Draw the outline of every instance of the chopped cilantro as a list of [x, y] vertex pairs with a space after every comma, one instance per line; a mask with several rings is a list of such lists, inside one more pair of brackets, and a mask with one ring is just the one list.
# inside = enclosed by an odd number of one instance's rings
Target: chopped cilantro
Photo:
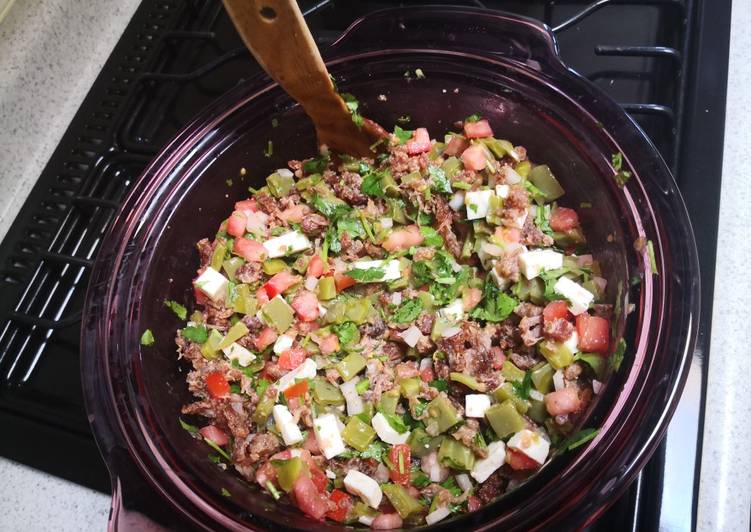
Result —
[[403, 144], [410, 140], [412, 136], [412, 131], [403, 129], [397, 125], [394, 128], [393, 134], [397, 137], [401, 144]]
[[524, 377], [522, 381], [512, 381], [512, 385], [514, 392], [519, 398], [524, 399], [529, 399], [532, 386], [531, 371], [526, 371]]
[[599, 432], [599, 429], [590, 428], [586, 428], [567, 438], [560, 443], [558, 447], [561, 451], [568, 450], [572, 450], [590, 441], [596, 437]]
[[448, 476], [450, 477], [439, 485], [444, 488], [448, 490], [453, 496], [458, 496], [462, 495], [462, 491], [460, 487], [456, 483], [454, 476]]
[[611, 158], [612, 165], [616, 173], [614, 176], [614, 178], [619, 187], [623, 187], [630, 178], [632, 176], [631, 172], [622, 169], [623, 157], [622, 153], [618, 152], [620, 153], [613, 154]]
[[473, 123], [477, 122], [482, 119], [481, 115], [480, 115], [476, 113], [473, 114], [468, 116], [463, 120], [466, 122]]
[[225, 488], [222, 488], [221, 491], [221, 495], [228, 498], [231, 497], [231, 493]]
[[552, 236], [553, 232], [549, 222], [551, 214], [551, 206], [549, 205], [539, 206], [536, 209], [536, 214], [534, 222], [538, 229], [547, 235]]
[[384, 197], [386, 192], [382, 189], [381, 182], [382, 184], [383, 173], [379, 172], [371, 172], [364, 175], [361, 185], [361, 191], [368, 196], [379, 197]]
[[379, 411], [387, 421], [392, 428], [396, 431], [400, 433], [406, 433], [409, 429], [400, 416], [392, 414], [379, 410]]
[[361, 128], [363, 124], [363, 117], [359, 113], [359, 101], [350, 93], [342, 93], [341, 95], [351, 115], [352, 121], [356, 124], [358, 128]]
[[259, 398], [263, 396], [270, 385], [270, 381], [269, 381], [265, 379], [259, 379], [256, 384], [256, 388], [255, 389], [257, 394]]
[[428, 246], [438, 247], [439, 248], [444, 245], [444, 241], [440, 234], [436, 230], [431, 227], [427, 226], [420, 226], [420, 232], [425, 238], [423, 243]]
[[319, 195], [315, 195], [312, 200], [313, 206], [327, 218], [331, 220], [335, 220], [351, 211], [351, 209], [347, 204], [335, 197], [330, 197]]
[[264, 157], [269, 158], [273, 155], [273, 142], [272, 140], [268, 140], [267, 146], [266, 148], [263, 152]]
[[204, 442], [211, 447], [217, 452], [225, 459], [229, 462], [231, 462], [231, 458], [225, 450], [220, 447], [217, 443], [212, 440], [208, 438], [204, 437]]
[[545, 286], [544, 295], [545, 299], [549, 301], [562, 300], [566, 298], [555, 292], [554, 288], [555, 284], [559, 278], [571, 270], [568, 268], [564, 267], [559, 269], [544, 271], [540, 272], [540, 277], [543, 281]]
[[385, 270], [381, 268], [369, 268], [365, 269], [353, 268], [347, 272], [347, 275], [357, 281], [364, 282], [380, 281], [385, 275]]
[[328, 165], [330, 159], [326, 156], [320, 156], [309, 160], [304, 163], [302, 168], [304, 173], [307, 175], [316, 173], [320, 174], [324, 172]]
[[429, 166], [428, 170], [432, 183], [432, 187], [436, 192], [445, 193], [452, 193], [452, 189], [449, 180], [446, 175], [444, 170], [440, 167], [433, 166]]
[[480, 303], [470, 312], [470, 316], [474, 318], [492, 322], [500, 322], [508, 318], [519, 303], [518, 301], [505, 293], [501, 292], [495, 284], [491, 281], [487, 280], [484, 285], [483, 296]]
[[392, 320], [397, 323], [407, 323], [415, 320], [419, 316], [423, 309], [423, 301], [419, 298], [414, 298], [403, 302], [395, 311], [392, 316]]
[[380, 461], [378, 462], [383, 462], [383, 456], [386, 452], [385, 444], [379, 441], [374, 441], [363, 451], [360, 454], [360, 458], [366, 459], [370, 458]]
[[180, 418], [178, 418], [178, 420], [182, 428], [192, 434], [195, 434], [199, 432], [199, 428], [190, 424], [189, 424]]
[[332, 326], [332, 329], [338, 338], [342, 346], [346, 346], [358, 342], [360, 335], [357, 325], [354, 322], [348, 321], [341, 324], [336, 324]]
[[423, 488], [427, 486], [431, 483], [430, 478], [426, 474], [421, 471], [417, 471], [413, 476], [411, 480], [413, 485], [419, 489]]
[[185, 320], [187, 316], [187, 310], [184, 306], [180, 304], [175, 301], [169, 300], [164, 301], [165, 306], [171, 309], [181, 320]]
[[144, 346], [150, 346], [154, 344], [155, 340], [154, 336], [151, 330], [150, 329], [146, 329], [141, 336], [140, 340], [140, 344]]
[[447, 391], [448, 389], [448, 383], [446, 380], [442, 379], [435, 379], [431, 381], [430, 380], [429, 386], [433, 387], [439, 391]]
[[625, 340], [621, 338], [617, 345], [616, 349], [610, 358], [610, 364], [614, 371], [618, 371], [623, 361], [625, 355], [626, 345]]

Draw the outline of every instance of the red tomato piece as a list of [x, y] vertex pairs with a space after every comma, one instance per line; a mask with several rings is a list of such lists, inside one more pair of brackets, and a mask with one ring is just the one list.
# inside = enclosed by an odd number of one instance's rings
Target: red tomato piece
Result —
[[322, 520], [328, 511], [328, 503], [321, 491], [307, 475], [300, 475], [294, 484], [293, 491], [297, 506], [306, 514], [315, 519]]
[[476, 171], [480, 171], [484, 169], [487, 162], [485, 153], [479, 145], [472, 145], [463, 152], [461, 156], [461, 159], [466, 169]]
[[213, 425], [209, 425], [200, 429], [201, 435], [206, 439], [210, 440], [215, 443], [219, 446], [223, 446], [229, 443], [229, 437], [220, 429]]
[[540, 468], [540, 464], [537, 461], [514, 449], [507, 449], [506, 461], [513, 470], [528, 470]]
[[565, 319], [569, 319], [571, 316], [568, 310], [568, 307], [566, 302], [562, 300], [556, 300], [558, 301], [553, 301], [547, 304], [543, 311], [543, 318], [545, 322], [549, 322], [559, 318]]
[[406, 444], [398, 444], [393, 446], [392, 446], [389, 452], [389, 459], [394, 468], [389, 470], [389, 476], [392, 481], [403, 486], [409, 486], [410, 482], [410, 446]]
[[212, 398], [220, 398], [228, 396], [230, 392], [230, 385], [222, 372], [218, 371], [207, 374], [205, 381], [206, 386], [209, 393]]
[[329, 480], [324, 471], [319, 467], [316, 464], [309, 455], [303, 458], [308, 468], [311, 480], [319, 492], [325, 493]]
[[558, 207], [552, 211], [550, 218], [550, 226], [553, 231], [559, 232], [563, 232], [571, 230], [579, 225], [579, 217], [574, 209]]
[[279, 357], [278, 363], [279, 367], [285, 370], [293, 370], [302, 364], [305, 360], [307, 356], [307, 353], [305, 349], [301, 347], [292, 347], [282, 352]]
[[467, 138], [471, 139], [489, 137], [493, 136], [493, 132], [487, 119], [483, 119], [475, 122], [464, 122], [464, 131]]
[[314, 277], [319, 278], [323, 274], [325, 269], [325, 265], [323, 261], [319, 255], [314, 255], [311, 259], [308, 265], [307, 270], [307, 274]]
[[339, 351], [340, 347], [338, 337], [334, 334], [330, 334], [318, 340], [319, 347], [322, 354], [327, 355]]
[[237, 202], [236, 202], [234, 207], [236, 211], [249, 211], [253, 212], [257, 211], [257, 204], [255, 198], [251, 198]]
[[208, 296], [205, 295], [199, 288], [194, 285], [194, 293], [195, 299], [197, 304], [201, 305], [205, 305], [209, 300]]
[[474, 308], [481, 301], [482, 297], [482, 291], [477, 288], [464, 288], [462, 295], [462, 303], [464, 311], [468, 311]]
[[609, 321], [603, 317], [591, 316], [586, 313], [578, 315], [576, 321], [576, 326], [578, 337], [578, 346], [581, 351], [600, 353], [607, 353], [609, 346]]
[[392, 252], [408, 249], [414, 246], [419, 246], [424, 240], [424, 236], [417, 225], [410, 225], [401, 229], [395, 230], [391, 232], [381, 245], [385, 250]]
[[352, 497], [346, 493], [338, 489], [334, 489], [329, 496], [329, 500], [334, 504], [335, 508], [334, 510], [330, 510], [326, 515], [328, 518], [338, 522], [342, 522], [346, 520], [348, 516], [350, 508], [352, 507]]
[[447, 145], [444, 151], [444, 155], [453, 156], [458, 155], [464, 151], [469, 145], [468, 141], [464, 137], [456, 135], [453, 135], [451, 139]]
[[235, 238], [233, 246], [233, 252], [252, 262], [261, 262], [267, 257], [267, 251], [261, 243], [257, 241], [244, 238]]
[[408, 155], [415, 155], [430, 151], [432, 146], [427, 128], [417, 128], [413, 133], [412, 138], [406, 142]]
[[296, 295], [291, 304], [292, 307], [302, 321], [307, 322], [315, 321], [319, 315], [318, 300], [315, 294], [307, 291], [303, 291]]
[[289, 400], [295, 398], [304, 396], [308, 390], [308, 380], [303, 380], [286, 389], [283, 393], [286, 399]]
[[337, 292], [340, 292], [356, 284], [356, 281], [348, 275], [335, 272], [334, 274], [335, 284]]
[[258, 351], [263, 351], [267, 347], [276, 341], [278, 337], [277, 333], [274, 328], [267, 327], [260, 331], [260, 332], [254, 341], [255, 346]]
[[269, 299], [271, 299], [287, 290], [287, 289], [301, 281], [300, 276], [292, 274], [285, 270], [276, 274], [267, 281], [262, 287], [266, 292]]
[[227, 222], [227, 233], [235, 237], [241, 237], [244, 235], [246, 227], [247, 219], [246, 215], [240, 211], [234, 211], [230, 216]]
[[433, 369], [430, 367], [420, 370], [420, 377], [423, 382], [429, 382], [435, 379], [435, 375]]
[[577, 389], [572, 387], [566, 387], [566, 388], [546, 394], [544, 398], [544, 402], [547, 410], [552, 416], [563, 415], [579, 412], [582, 406], [582, 402], [579, 396]]

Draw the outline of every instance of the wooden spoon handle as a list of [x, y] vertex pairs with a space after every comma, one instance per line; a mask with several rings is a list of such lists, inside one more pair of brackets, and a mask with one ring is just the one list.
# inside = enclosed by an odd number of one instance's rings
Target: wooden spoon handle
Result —
[[295, 0], [222, 0], [244, 42], [262, 67], [291, 97], [298, 101], [314, 122], [320, 142], [336, 150], [354, 155], [372, 155], [368, 147], [373, 140], [355, 126], [345, 103], [337, 93], [315, 43]]

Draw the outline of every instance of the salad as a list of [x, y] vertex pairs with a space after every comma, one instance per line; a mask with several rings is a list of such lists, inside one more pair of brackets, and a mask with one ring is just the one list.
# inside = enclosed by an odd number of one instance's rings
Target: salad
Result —
[[397, 126], [382, 144], [382, 155], [361, 159], [323, 155], [302, 161], [293, 160], [267, 177], [265, 186], [238, 202], [213, 239], [197, 242], [200, 264], [194, 284], [196, 310], [189, 316], [181, 304], [167, 302], [187, 323], [176, 336], [179, 357], [191, 365], [186, 382], [196, 401], [183, 406], [181, 424], [213, 449], [211, 457], [221, 468], [232, 469], [277, 499], [285, 499], [312, 518], [385, 529], [432, 524], [457, 513], [472, 512], [527, 479], [555, 455], [594, 438], [596, 430], [576, 431], [589, 404], [600, 389], [611, 350], [612, 305], [606, 304], [606, 282], [597, 261], [589, 254], [577, 211], [565, 206], [564, 191], [548, 165], [530, 162], [525, 148], [494, 137], [489, 120], [471, 115], [438, 142], [423, 127], [410, 131]]

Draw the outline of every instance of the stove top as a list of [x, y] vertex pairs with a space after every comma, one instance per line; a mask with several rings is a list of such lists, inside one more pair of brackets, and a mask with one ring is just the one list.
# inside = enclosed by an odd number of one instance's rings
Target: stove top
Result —
[[[81, 394], [78, 359], [80, 314], [90, 266], [111, 218], [127, 190], [160, 148], [198, 111], [234, 85], [260, 71], [234, 31], [218, 0], [144, 0], [90, 91], [0, 247], [0, 422], [6, 429], [0, 443], [2, 455], [105, 492], [110, 490], [109, 479], [89, 430]], [[454, 1], [449, 3], [500, 9], [539, 18], [555, 29], [565, 62], [595, 83], [630, 112], [654, 142], [673, 171], [692, 215], [702, 267], [702, 320], [689, 381], [664, 443], [627, 493], [592, 528], [691, 530], [695, 517], [712, 297], [721, 172], [730, 13], [730, 0], [518, 0]], [[303, 0], [299, 3], [322, 50], [359, 16], [376, 9], [423, 2]]]

